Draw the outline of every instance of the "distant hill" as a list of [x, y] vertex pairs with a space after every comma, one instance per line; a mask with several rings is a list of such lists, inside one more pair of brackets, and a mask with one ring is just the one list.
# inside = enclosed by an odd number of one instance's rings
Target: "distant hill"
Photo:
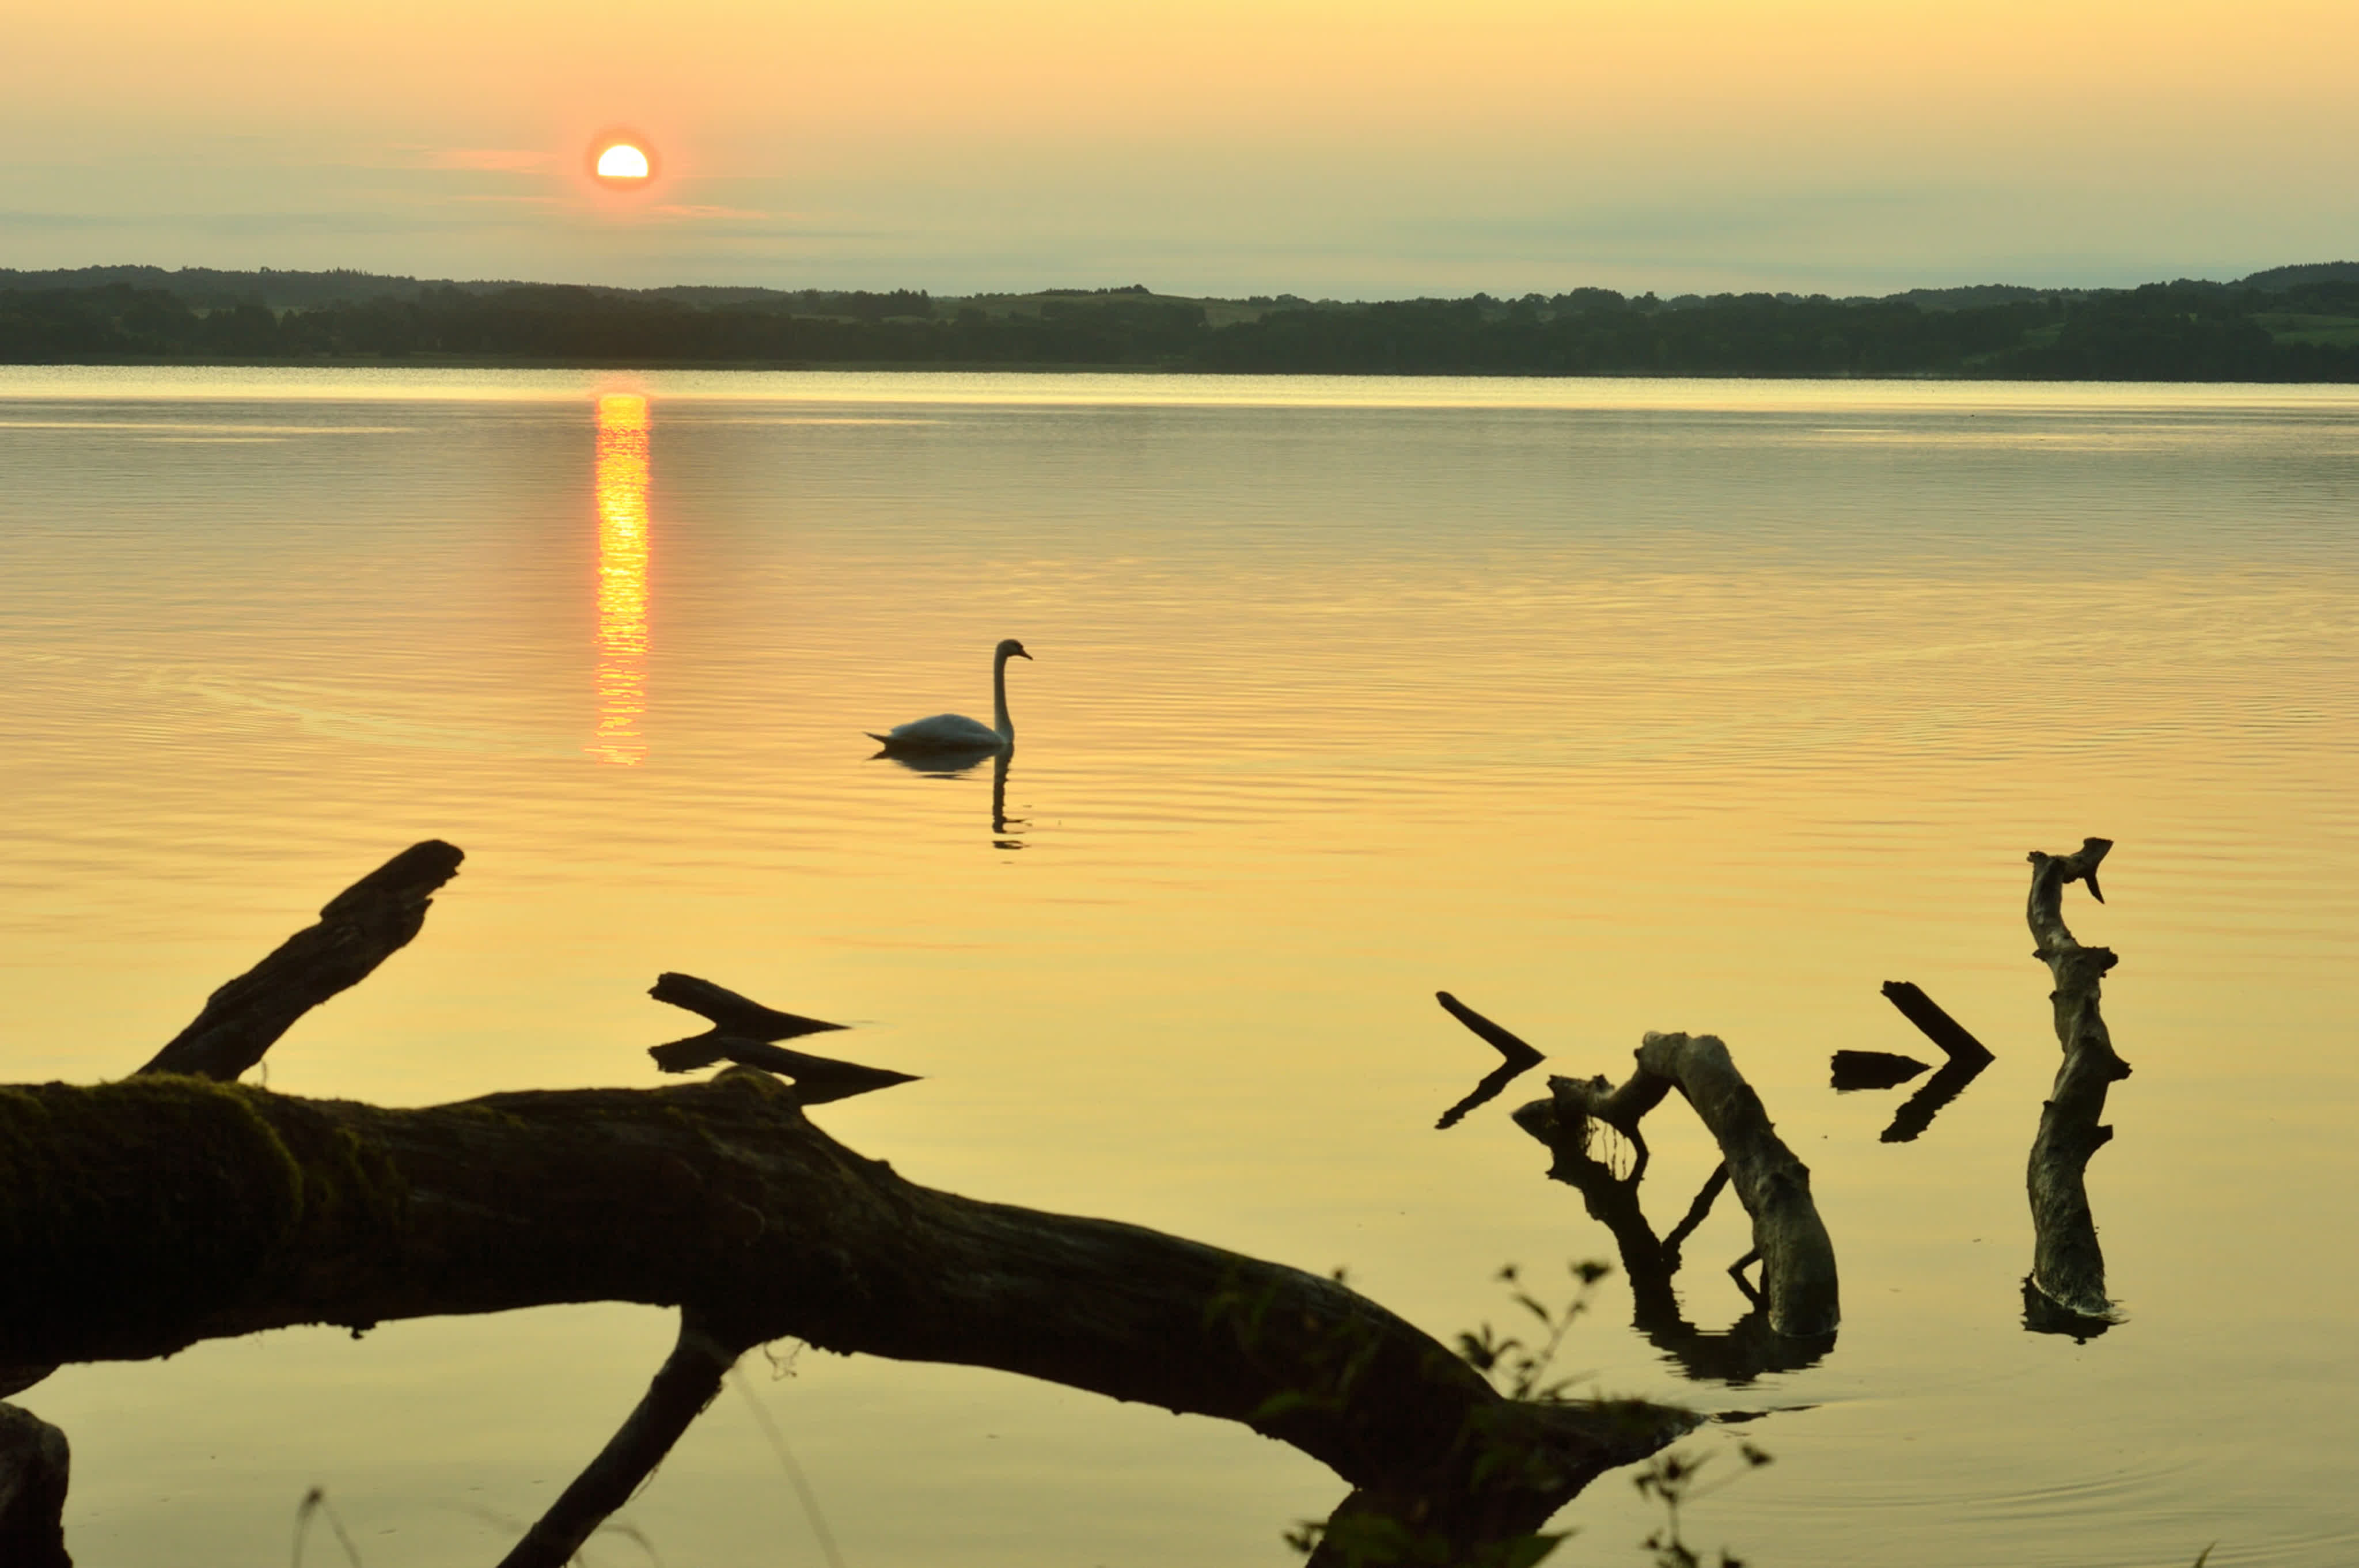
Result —
[[0, 288], [23, 290], [80, 288], [117, 285], [168, 292], [199, 309], [259, 303], [277, 309], [307, 308], [380, 298], [412, 299], [428, 287], [458, 287], [479, 293], [517, 287], [514, 281], [484, 281], [461, 284], [342, 269], [312, 272], [275, 270], [231, 271], [205, 268], [168, 270], [155, 266], [125, 265], [32, 272], [0, 268]]
[[2080, 298], [2088, 297], [2092, 290], [2040, 288], [2011, 285], [1978, 285], [1943, 288], [1917, 288], [1886, 297], [1913, 304], [1923, 309], [1957, 310], [2047, 298]]
[[2239, 281], [2241, 287], [2278, 291], [2304, 285], [2324, 282], [2359, 282], [2359, 262], [2337, 262], [2286, 265], [2249, 275]]
[[579, 287], [597, 295], [669, 299], [702, 308], [767, 301], [804, 303], [842, 299], [924, 297], [906, 291], [873, 296], [860, 291], [785, 290], [756, 287], [678, 285], [639, 289], [603, 286], [548, 286], [516, 280], [429, 279], [347, 269], [306, 272], [263, 269], [245, 271], [123, 265], [38, 271], [0, 268], [0, 289], [34, 290], [84, 288], [118, 285], [168, 293], [200, 310], [256, 303], [281, 311], [389, 299], [410, 301], [431, 290], [454, 290], [480, 296], [527, 287]]
[[128, 266], [0, 274], [0, 362], [940, 368], [1124, 368], [1275, 373], [1409, 374], [1876, 376], [2359, 382], [2359, 264], [2277, 267], [2234, 285], [2187, 280], [2093, 292], [1989, 284], [1851, 299], [1770, 293], [1628, 297], [1608, 289], [1360, 303], [1277, 296], [1233, 300], [1158, 295], [1143, 285], [939, 298], [921, 290], [839, 291], [683, 286], [648, 289], [396, 277], [358, 272], [236, 272]]

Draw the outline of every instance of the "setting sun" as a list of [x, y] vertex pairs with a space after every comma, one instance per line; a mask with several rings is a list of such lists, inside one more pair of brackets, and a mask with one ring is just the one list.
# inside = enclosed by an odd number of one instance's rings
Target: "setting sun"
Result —
[[596, 175], [603, 181], [634, 182], [647, 179], [651, 175], [651, 162], [647, 154], [641, 146], [626, 142], [615, 142], [603, 147], [597, 155], [594, 167]]

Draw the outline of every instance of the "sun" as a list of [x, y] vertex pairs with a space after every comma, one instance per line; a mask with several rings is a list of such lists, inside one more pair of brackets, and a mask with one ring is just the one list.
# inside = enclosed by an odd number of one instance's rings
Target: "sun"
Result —
[[650, 173], [649, 161], [642, 149], [626, 143], [618, 143], [603, 149], [599, 155], [596, 165], [596, 172], [602, 178], [643, 179]]
[[592, 172], [600, 184], [617, 189], [646, 187], [654, 175], [656, 160], [645, 138], [612, 133], [595, 139], [591, 149]]

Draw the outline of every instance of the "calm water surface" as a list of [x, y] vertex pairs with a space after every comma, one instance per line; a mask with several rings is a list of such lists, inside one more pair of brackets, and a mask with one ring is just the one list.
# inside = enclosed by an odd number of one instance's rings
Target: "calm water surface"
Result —
[[[14, 1079], [120, 1076], [348, 881], [414, 838], [448, 837], [470, 855], [417, 944], [272, 1053], [274, 1089], [417, 1105], [526, 1087], [651, 1082], [643, 1049], [689, 1022], [641, 993], [667, 968], [860, 1027], [844, 1050], [925, 1081], [817, 1113], [832, 1132], [918, 1180], [981, 1196], [1130, 1219], [1353, 1279], [1435, 1333], [1508, 1321], [1498, 1266], [1546, 1281], [1614, 1243], [1506, 1114], [1538, 1076], [1445, 1133], [1431, 1124], [1496, 1059], [1432, 1004], [1446, 987], [1549, 1051], [1549, 1072], [1623, 1074], [1645, 1029], [1720, 1033], [1806, 1161], [1842, 1260], [1846, 1321], [1831, 1356], [1745, 1379], [1697, 1375], [1745, 1304], [1721, 1270], [1746, 1246], [1732, 1199], [1688, 1245], [1686, 1362], [1638, 1330], [1618, 1271], [1567, 1352], [1603, 1390], [1767, 1416], [1695, 1439], [1698, 1453], [1754, 1440], [1777, 1459], [1691, 1510], [1690, 1541], [1764, 1564], [2180, 1564], [2330, 1563], [2359, 1559], [2353, 1402], [2359, 1390], [2359, 399], [2346, 390], [1810, 384], [0, 371], [0, 664], [9, 690], [0, 848], [0, 1048]], [[74, 1442], [71, 1541], [89, 1568], [281, 1563], [299, 1498], [321, 1485], [370, 1568], [491, 1562], [607, 1435], [670, 1342], [665, 1314], [614, 1306], [259, 1336], [150, 1364], [68, 1368], [23, 1398]], [[992, 1374], [804, 1353], [748, 1384], [790, 1443], [852, 1566], [1284, 1564], [1279, 1530], [1342, 1496], [1319, 1465], [1245, 1432]], [[2058, 1054], [2021, 912], [2027, 850], [2114, 838], [2104, 907], [2071, 894], [2075, 931], [2122, 953], [2105, 1001], [2132, 1077], [2115, 1087], [2091, 1188], [2125, 1322], [2089, 1340], [2026, 1332], [2024, 1158]], [[728, 1391], [588, 1561], [732, 1566], [823, 1561], [745, 1393]], [[1832, 1050], [1929, 1051], [1876, 990], [1912, 979], [1995, 1048], [1999, 1060], [1912, 1143], [1877, 1138], [1908, 1092], [1832, 1093]], [[995, 821], [990, 770], [942, 780], [873, 760], [862, 732], [948, 708], [989, 717], [988, 650], [1007, 635], [1038, 655], [1011, 673], [1019, 744]], [[1653, 1518], [1620, 1476], [1569, 1508], [1567, 1563], [1636, 1564]], [[1668, 1227], [1712, 1163], [1707, 1140], [1676, 1100], [1651, 1121], [1650, 1213]]]

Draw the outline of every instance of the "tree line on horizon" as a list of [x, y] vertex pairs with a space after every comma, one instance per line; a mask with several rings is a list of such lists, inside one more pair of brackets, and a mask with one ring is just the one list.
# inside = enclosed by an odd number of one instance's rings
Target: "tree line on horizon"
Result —
[[2323, 267], [2289, 269], [2282, 287], [2182, 281], [2089, 294], [2001, 288], [1947, 291], [1954, 305], [1908, 296], [1851, 300], [1760, 293], [1661, 299], [1588, 287], [1558, 295], [1341, 304], [1293, 298], [1208, 303], [1153, 295], [1142, 287], [1055, 291], [983, 303], [937, 300], [921, 291], [622, 290], [553, 285], [419, 285], [413, 291], [278, 309], [257, 299], [198, 306], [169, 289], [121, 281], [81, 287], [0, 287], [0, 363], [253, 362], [1080, 368], [1299, 373], [1980, 376], [2041, 379], [2359, 382], [2359, 278]]

